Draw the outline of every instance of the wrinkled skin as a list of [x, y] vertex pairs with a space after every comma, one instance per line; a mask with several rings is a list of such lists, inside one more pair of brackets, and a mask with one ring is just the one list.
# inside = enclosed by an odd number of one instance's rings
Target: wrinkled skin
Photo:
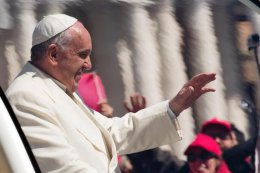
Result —
[[71, 95], [77, 89], [80, 78], [84, 71], [91, 69], [92, 65], [91, 66], [90, 56], [92, 48], [91, 38], [89, 32], [85, 28], [80, 22], [76, 22], [76, 23], [64, 32], [68, 32], [67, 35], [66, 45], [59, 45], [54, 43], [48, 46], [47, 52], [46, 52], [45, 56], [42, 61], [38, 62], [31, 62], [45, 72], [61, 83], [66, 86], [66, 90], [67, 94]]

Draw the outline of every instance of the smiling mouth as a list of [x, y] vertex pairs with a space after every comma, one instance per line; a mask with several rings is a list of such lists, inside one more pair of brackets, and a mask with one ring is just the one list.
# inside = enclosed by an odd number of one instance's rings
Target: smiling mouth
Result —
[[82, 75], [87, 72], [88, 72], [88, 69], [85, 67], [83, 67], [76, 73], [75, 78], [77, 82], [80, 80], [81, 76]]
[[82, 74], [83, 74], [82, 70], [78, 72], [77, 72], [75, 76], [76, 83], [77, 81], [78, 83], [80, 79]]
[[86, 73], [90, 71], [91, 70], [86, 69], [88, 68], [83, 67], [81, 71], [83, 72], [81, 73]]

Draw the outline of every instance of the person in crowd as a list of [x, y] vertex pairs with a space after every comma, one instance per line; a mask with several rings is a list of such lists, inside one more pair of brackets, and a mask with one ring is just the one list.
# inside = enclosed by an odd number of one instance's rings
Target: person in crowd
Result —
[[[173, 159], [173, 157], [176, 157], [165, 151], [163, 151], [159, 148], [153, 148], [155, 149], [151, 149], [135, 153], [129, 154], [127, 156], [133, 166], [133, 171], [132, 169], [131, 173], [174, 173], [179, 169], [179, 165], [175, 162], [177, 158]], [[125, 109], [129, 112], [136, 112], [147, 107], [146, 102], [147, 102], [145, 97], [139, 93], [136, 93], [130, 96], [130, 103], [126, 101], [124, 104]], [[158, 155], [164, 155], [164, 159], [160, 159], [159, 160]]]
[[[175, 156], [172, 156], [172, 154], [168, 152], [164, 151], [159, 148], [153, 148], [155, 149], [151, 149], [135, 153], [129, 154], [127, 156], [131, 162], [133, 166], [133, 170], [132, 173], [176, 173], [177, 169], [178, 171], [180, 167], [177, 162], [176, 164], [176, 159], [179, 159]], [[164, 155], [164, 159], [159, 159], [158, 156], [159, 153]], [[175, 157], [174, 159], [172, 158]]]
[[256, 137], [253, 137], [246, 141], [244, 141], [244, 137], [242, 133], [236, 128], [234, 124], [229, 123], [228, 121], [220, 120], [216, 118], [214, 118], [205, 122], [202, 126], [201, 132], [210, 136], [215, 139], [218, 144], [222, 150], [223, 152], [223, 158], [227, 164], [232, 173], [253, 173], [254, 171], [254, 167], [253, 160], [256, 142]]
[[82, 75], [79, 81], [77, 91], [79, 95], [86, 105], [87, 105], [92, 109], [99, 112], [105, 116], [110, 117], [112, 117], [113, 113], [113, 108], [108, 102], [104, 87], [101, 79], [99, 75], [94, 71], [90, 72], [88, 72]]
[[184, 153], [187, 157], [187, 163], [180, 169], [179, 173], [231, 173], [225, 162], [222, 158], [222, 152], [220, 148], [216, 142], [213, 138], [205, 134], [201, 133], [199, 133], [196, 137], [194, 141], [188, 146]]
[[203, 123], [201, 130], [201, 132], [206, 134], [214, 138], [222, 150], [226, 150], [238, 144], [238, 142], [235, 134], [232, 130], [231, 125], [228, 121], [220, 120], [216, 118], [213, 118]]
[[33, 32], [31, 54], [31, 61], [25, 64], [21, 72], [10, 85], [6, 92], [7, 97], [18, 119], [31, 147], [42, 172], [69, 173], [79, 172], [98, 173], [112, 173], [119, 172], [117, 154], [122, 155], [146, 150], [181, 140], [181, 136], [178, 132], [180, 129], [176, 125], [177, 119], [180, 113], [187, 108], [197, 99], [204, 94], [215, 91], [213, 88], [205, 86], [210, 82], [216, 80], [216, 73], [205, 73], [199, 74], [187, 81], [177, 94], [170, 99], [146, 108], [135, 113], [128, 113], [120, 118], [116, 117], [108, 118], [97, 112], [87, 107], [75, 92], [77, 89], [81, 75], [87, 70], [91, 70], [91, 63], [90, 56], [92, 48], [91, 36], [82, 23], [75, 18], [64, 14], [55, 14], [46, 16], [37, 24]]
[[[82, 75], [78, 84], [78, 87], [77, 92], [86, 105], [90, 108], [96, 111], [109, 118], [112, 118], [113, 114], [113, 108], [108, 102], [104, 86], [100, 77], [96, 72], [97, 71], [88, 71]], [[118, 164], [120, 169], [122, 173], [131, 173], [131, 172], [133, 168], [129, 160], [126, 156], [122, 156], [118, 155]]]
[[145, 97], [139, 93], [135, 93], [131, 95], [130, 98], [130, 103], [127, 101], [124, 102], [124, 107], [128, 112], [132, 112], [134, 113], [138, 112], [138, 111], [143, 109], [147, 107], [147, 102]]

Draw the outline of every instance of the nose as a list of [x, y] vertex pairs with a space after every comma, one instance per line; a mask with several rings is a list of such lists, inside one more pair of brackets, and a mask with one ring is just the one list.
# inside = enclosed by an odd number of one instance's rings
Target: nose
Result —
[[93, 67], [92, 66], [91, 60], [89, 55], [84, 61], [84, 67], [88, 70], [89, 70]]

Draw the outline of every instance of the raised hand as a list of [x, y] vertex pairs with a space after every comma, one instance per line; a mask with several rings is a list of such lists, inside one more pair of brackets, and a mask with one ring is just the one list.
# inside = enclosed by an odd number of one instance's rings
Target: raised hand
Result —
[[130, 105], [129, 103], [125, 101], [124, 104], [125, 109], [129, 112], [136, 112], [146, 107], [146, 101], [145, 97], [138, 93], [133, 94], [135, 95], [130, 96], [130, 103], [131, 101]]
[[207, 84], [216, 79], [216, 74], [214, 73], [203, 73], [195, 76], [185, 84], [175, 97], [171, 99], [169, 103], [172, 110], [177, 116], [184, 110], [193, 104], [193, 102], [197, 99], [202, 95], [208, 92], [213, 92], [216, 90], [214, 89], [209, 87], [205, 87], [206, 85]]

